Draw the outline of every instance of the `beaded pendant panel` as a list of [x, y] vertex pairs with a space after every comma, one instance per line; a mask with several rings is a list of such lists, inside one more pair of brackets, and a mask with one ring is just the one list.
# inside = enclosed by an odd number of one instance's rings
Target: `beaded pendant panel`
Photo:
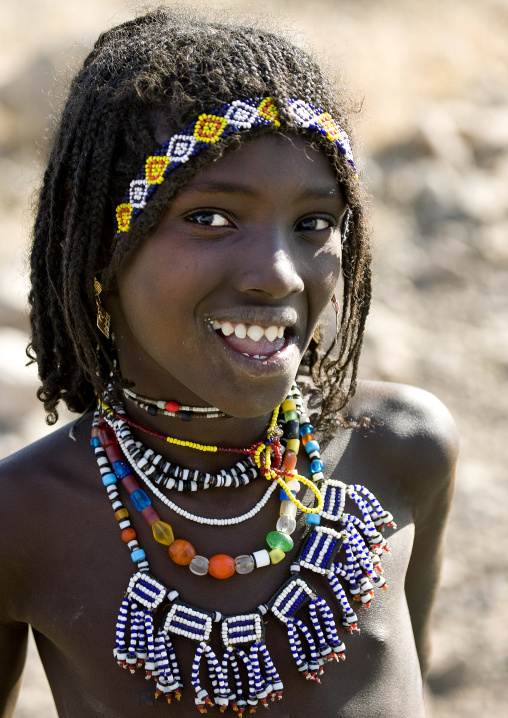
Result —
[[197, 642], [208, 642], [212, 630], [213, 614], [185, 603], [177, 599], [173, 602], [171, 607], [165, 617], [162, 628], [163, 634], [171, 634], [183, 636]]
[[152, 612], [160, 605], [166, 595], [167, 590], [165, 586], [147, 572], [143, 572], [139, 571], [131, 577], [126, 593], [127, 597], [140, 604]]
[[296, 612], [307, 604], [311, 600], [317, 598], [315, 591], [305, 580], [300, 577], [292, 577], [286, 581], [276, 594], [274, 595], [269, 603], [269, 607], [271, 611], [282, 623], [287, 624], [288, 620], [292, 618]]
[[261, 614], [257, 612], [249, 614], [242, 614], [224, 617], [221, 626], [221, 638], [223, 647], [244, 645], [251, 643], [265, 643], [264, 627]]
[[309, 535], [301, 548], [297, 558], [297, 562], [301, 566], [309, 569], [317, 573], [328, 574], [331, 569], [336, 556], [343, 545], [343, 538], [341, 534], [330, 528], [320, 526], [313, 529]]

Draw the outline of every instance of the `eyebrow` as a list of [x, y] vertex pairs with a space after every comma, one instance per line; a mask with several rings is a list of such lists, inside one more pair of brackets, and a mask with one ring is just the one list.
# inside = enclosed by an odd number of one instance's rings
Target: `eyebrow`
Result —
[[[253, 189], [245, 185], [236, 182], [208, 181], [207, 180], [195, 182], [191, 189], [189, 186], [183, 188], [182, 193], [188, 192], [191, 193], [194, 191], [207, 194], [241, 194], [246, 196], [255, 197], [259, 194]], [[305, 198], [318, 199], [336, 199], [342, 196], [338, 183], [337, 185], [325, 187], [316, 187], [308, 188], [300, 195]]]

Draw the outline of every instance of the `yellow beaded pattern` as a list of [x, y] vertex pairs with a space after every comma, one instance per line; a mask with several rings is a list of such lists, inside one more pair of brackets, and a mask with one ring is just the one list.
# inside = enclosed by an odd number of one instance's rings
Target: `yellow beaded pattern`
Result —
[[[318, 487], [310, 480], [300, 475], [294, 471], [288, 471], [284, 472], [284, 477], [290, 477], [291, 480], [297, 480], [312, 490], [317, 499], [318, 503], [314, 508], [305, 507], [293, 494], [280, 474], [271, 468], [271, 455], [270, 444], [260, 444], [254, 453], [253, 459], [256, 466], [261, 469], [268, 480], [275, 480], [287, 494], [289, 500], [296, 505], [298, 509], [305, 513], [318, 513], [322, 510], [324, 500]], [[278, 408], [274, 411], [275, 421], [274, 423], [273, 418], [268, 431], [268, 436], [270, 436], [270, 428], [275, 425]], [[261, 457], [264, 452], [264, 465], [262, 465]]]

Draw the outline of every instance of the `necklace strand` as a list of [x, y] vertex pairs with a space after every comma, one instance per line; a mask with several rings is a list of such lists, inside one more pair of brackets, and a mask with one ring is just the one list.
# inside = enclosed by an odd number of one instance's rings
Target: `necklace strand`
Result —
[[177, 401], [156, 400], [144, 397], [127, 388], [123, 388], [123, 393], [131, 402], [151, 415], [161, 415], [179, 418], [185, 421], [189, 421], [193, 419], [198, 419], [229, 418], [229, 415], [223, 412], [216, 407], [196, 407], [181, 405]]
[[[312, 514], [306, 517], [311, 529], [291, 567], [291, 575], [265, 604], [260, 604], [254, 612], [225, 616], [180, 601], [177, 590], [169, 589], [149, 572], [149, 563], [135, 538], [126, 542], [136, 569], [128, 585], [117, 620], [114, 655], [121, 666], [135, 672], [136, 667], [144, 667], [146, 677], [156, 679], [156, 697], [163, 695], [168, 702], [174, 697], [180, 700], [183, 685], [171, 638], [176, 635], [192, 639], [197, 646], [192, 668], [192, 682], [199, 712], [214, 704], [200, 681], [200, 663], [207, 663], [215, 702], [222, 711], [230, 704], [240, 717], [248, 707], [253, 712], [259, 701], [266, 706], [267, 699], [281, 698], [283, 686], [265, 643], [264, 630], [264, 615], [271, 612], [287, 630], [290, 650], [300, 672], [306, 679], [318, 681], [325, 662], [335, 658], [344, 658], [345, 645], [338, 635], [332, 610], [309, 583], [298, 575], [301, 568], [313, 571], [328, 580], [342, 612], [342, 625], [350, 632], [356, 629], [357, 619], [342, 585], [346, 584], [352, 597], [368, 607], [375, 586], [386, 588], [378, 556], [388, 546], [379, 533], [385, 524], [395, 527], [390, 513], [384, 511], [375, 498], [364, 486], [356, 485], [348, 486], [339, 481], [324, 478], [318, 445], [313, 447], [313, 430], [308, 417], [303, 414], [300, 418], [300, 436], [311, 461], [311, 475], [320, 483], [323, 506], [321, 515]], [[95, 416], [91, 442], [96, 455], [100, 473], [121, 531], [130, 526], [129, 515], [119, 498], [118, 483], [126, 481], [129, 468], [124, 462], [118, 462], [114, 473], [99, 439], [99, 413]], [[209, 644], [213, 623], [219, 623], [222, 642], [225, 649], [221, 662]], [[160, 605], [170, 603], [160, 629], [156, 631], [152, 615]], [[344, 511], [347, 499], [359, 509], [362, 519]], [[320, 526], [321, 517], [340, 525], [340, 530]], [[239, 664], [244, 664], [248, 688], [239, 671]], [[306, 624], [294, 614], [298, 610], [306, 614]], [[140, 505], [139, 509], [146, 521], [148, 511]], [[290, 458], [292, 449], [285, 449]]]

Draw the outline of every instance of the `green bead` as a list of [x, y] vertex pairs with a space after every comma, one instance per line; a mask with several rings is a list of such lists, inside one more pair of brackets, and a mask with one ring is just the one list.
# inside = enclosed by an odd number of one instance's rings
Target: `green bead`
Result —
[[289, 421], [298, 419], [298, 415], [296, 411], [291, 410], [289, 411], [284, 412], [284, 417], [285, 421]]
[[287, 534], [283, 532], [279, 531], [273, 531], [268, 533], [266, 540], [271, 549], [278, 549], [284, 552], [288, 552], [292, 549], [294, 544], [292, 538]]

